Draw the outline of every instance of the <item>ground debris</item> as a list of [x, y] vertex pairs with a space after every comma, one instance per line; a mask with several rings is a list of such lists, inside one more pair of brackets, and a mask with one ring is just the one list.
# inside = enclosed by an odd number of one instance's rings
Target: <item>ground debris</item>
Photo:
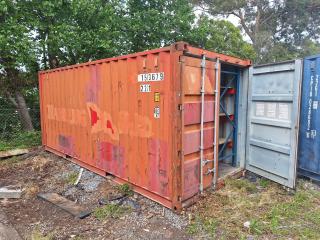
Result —
[[56, 193], [39, 193], [37, 196], [42, 199], [47, 201], [55, 205], [68, 212], [74, 216], [78, 218], [82, 219], [90, 215], [91, 213], [91, 211], [85, 209], [80, 206]]
[[19, 155], [25, 154], [29, 152], [29, 150], [27, 149], [13, 149], [15, 150], [1, 151], [0, 154], [0, 159], [5, 158], [7, 158]]
[[21, 198], [22, 190], [19, 188], [15, 186], [4, 186], [6, 187], [1, 187], [0, 190], [0, 198], [4, 198], [13, 199]]
[[11, 224], [9, 222], [5, 213], [0, 209], [0, 239], [3, 240], [21, 240], [21, 238], [15, 228], [13, 228]]
[[[79, 185], [74, 186], [74, 181], [68, 181], [71, 174], [77, 176], [81, 168], [71, 162], [45, 151], [40, 151], [36, 154], [25, 158], [26, 154], [6, 160], [0, 166], [0, 186], [14, 185], [19, 186], [24, 190], [20, 199], [13, 200], [7, 199], [0, 201], [0, 209], [4, 210], [13, 226], [24, 239], [30, 239], [37, 234], [48, 239], [54, 239], [58, 240], [69, 239], [71, 235], [77, 235], [72, 239], [93, 239], [97, 240], [112, 239], [174, 239], [179, 240], [194, 239], [183, 230], [188, 225], [187, 218], [179, 215], [153, 201], [133, 192], [129, 184], [120, 185], [114, 182], [112, 176], [106, 178], [84, 169]], [[81, 220], [74, 217], [66, 211], [62, 210], [54, 205], [37, 197], [37, 193], [56, 193], [84, 208], [93, 210], [102, 209], [109, 216], [99, 219], [93, 214]], [[108, 205], [102, 206], [97, 201], [103, 197], [127, 195], [121, 199], [121, 204], [114, 200], [112, 204], [105, 201]], [[142, 230], [149, 228], [149, 232]]]

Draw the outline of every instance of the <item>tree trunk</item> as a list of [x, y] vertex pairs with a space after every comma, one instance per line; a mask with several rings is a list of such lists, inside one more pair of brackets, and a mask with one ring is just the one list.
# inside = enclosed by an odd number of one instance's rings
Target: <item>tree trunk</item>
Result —
[[23, 95], [19, 92], [16, 92], [15, 94], [15, 98], [17, 106], [17, 110], [19, 114], [20, 120], [24, 131], [34, 131], [34, 129], [28, 107], [27, 108], [26, 102]]

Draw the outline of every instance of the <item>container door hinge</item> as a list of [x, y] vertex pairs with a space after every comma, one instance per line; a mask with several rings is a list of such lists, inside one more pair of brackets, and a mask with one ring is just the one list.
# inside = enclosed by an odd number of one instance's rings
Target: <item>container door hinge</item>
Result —
[[206, 159], [205, 158], [202, 162], [203, 166], [204, 166], [210, 162], [214, 162], [214, 160]]
[[183, 104], [179, 104], [178, 106], [178, 110], [181, 111], [185, 110], [184, 109], [184, 108]]

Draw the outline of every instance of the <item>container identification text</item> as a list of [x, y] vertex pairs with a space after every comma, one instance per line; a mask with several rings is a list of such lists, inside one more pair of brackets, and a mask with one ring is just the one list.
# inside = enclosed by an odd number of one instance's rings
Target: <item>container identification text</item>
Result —
[[150, 84], [141, 84], [140, 87], [140, 92], [151, 92], [151, 88]]
[[157, 73], [149, 73], [139, 74], [138, 77], [138, 82], [145, 82], [160, 81], [164, 80], [164, 72], [159, 72]]

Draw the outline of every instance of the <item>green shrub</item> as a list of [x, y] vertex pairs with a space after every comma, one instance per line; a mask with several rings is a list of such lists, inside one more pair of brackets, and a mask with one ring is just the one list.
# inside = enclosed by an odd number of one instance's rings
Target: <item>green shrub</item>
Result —
[[28, 148], [37, 146], [41, 145], [41, 132], [39, 131], [33, 131], [31, 132], [23, 132], [17, 133], [12, 136], [8, 139], [0, 139], [0, 151], [4, 151], [12, 149], [21, 148]]

